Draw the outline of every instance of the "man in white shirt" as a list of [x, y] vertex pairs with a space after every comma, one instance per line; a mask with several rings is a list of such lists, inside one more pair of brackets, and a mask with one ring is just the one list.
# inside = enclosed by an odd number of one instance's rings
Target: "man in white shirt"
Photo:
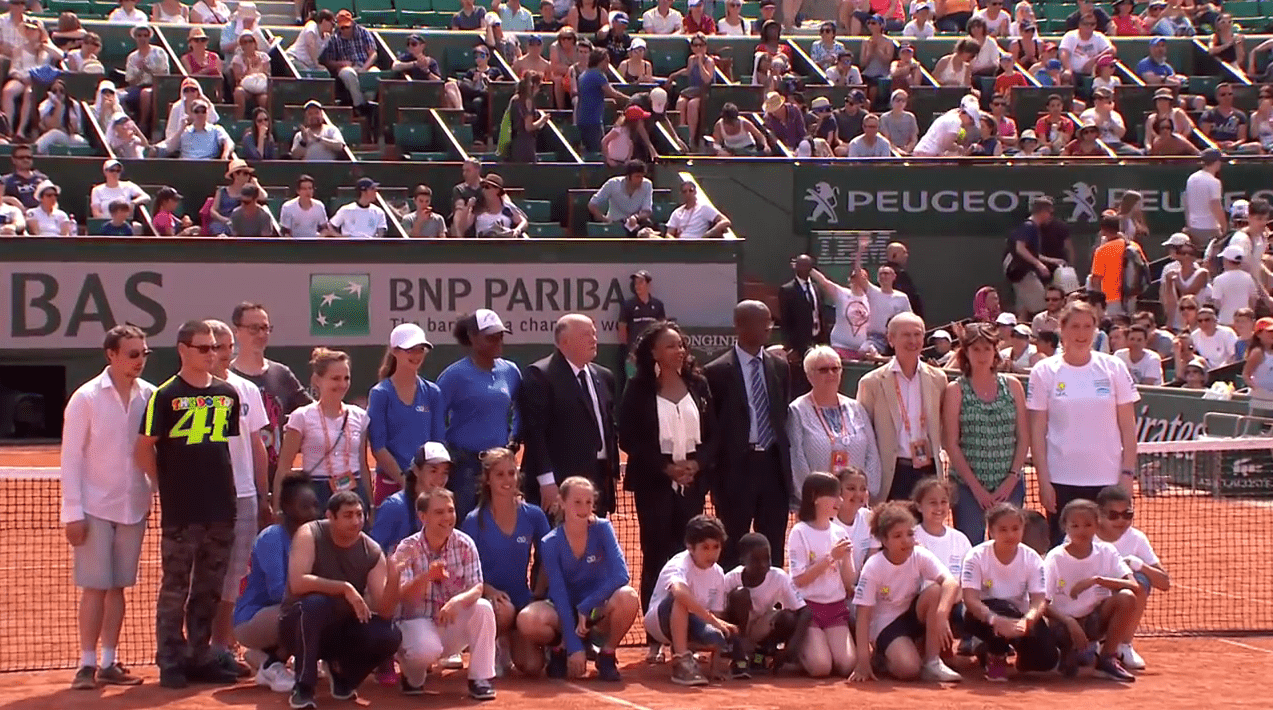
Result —
[[905, 25], [902, 33], [905, 37], [922, 40], [931, 38], [937, 31], [932, 21], [933, 11], [933, 4], [925, 0], [912, 4], [912, 20]]
[[304, 106], [304, 121], [298, 128], [293, 140], [290, 153], [294, 159], [308, 161], [334, 161], [342, 158], [346, 145], [344, 138], [340, 130], [334, 125], [325, 121], [321, 103], [315, 100], [308, 100]]
[[847, 149], [847, 157], [854, 158], [887, 157], [893, 157], [893, 151], [888, 139], [879, 134], [880, 119], [875, 113], [868, 113], [863, 119], [862, 123], [863, 133], [850, 140]]
[[1215, 368], [1234, 362], [1237, 340], [1237, 334], [1232, 328], [1218, 324], [1215, 308], [1208, 305], [1200, 307], [1197, 317], [1198, 328], [1191, 332], [1190, 337], [1196, 354], [1206, 360], [1208, 368]]
[[[144, 333], [134, 325], [119, 325], [107, 332], [104, 343], [107, 366], [102, 373], [76, 390], [66, 405], [61, 449], [62, 515], [66, 538], [73, 547], [75, 584], [82, 589], [78, 617], [79, 637], [85, 645], [72, 689], [94, 689], [97, 683], [132, 686], [142, 682], [117, 663], [117, 648], [125, 611], [124, 589], [135, 584], [151, 499], [151, 487], [132, 456], [148, 400], [156, 388], [140, 377], [149, 354]], [[100, 669], [96, 650], [99, 638], [102, 646]]]
[[1211, 285], [1212, 301], [1217, 313], [1218, 322], [1222, 325], [1231, 327], [1234, 323], [1234, 315], [1237, 310], [1244, 308], [1253, 308], [1261, 296], [1259, 288], [1249, 272], [1244, 268], [1245, 254], [1243, 247], [1231, 242], [1220, 254], [1223, 264], [1224, 271], [1213, 279]]
[[287, 201], [281, 207], [278, 221], [282, 236], [296, 238], [313, 238], [321, 235], [327, 224], [326, 209], [322, 202], [313, 199], [315, 184], [314, 179], [308, 175], [301, 175], [297, 182], [297, 197]]
[[867, 296], [870, 307], [870, 317], [868, 323], [868, 337], [875, 346], [878, 352], [886, 352], [887, 346], [886, 328], [891, 319], [901, 313], [912, 312], [911, 302], [907, 294], [895, 290], [896, 273], [891, 266], [885, 265], [878, 268], [877, 277], [878, 285], [867, 281]]
[[731, 221], [709, 204], [699, 202], [697, 198], [697, 185], [691, 181], [682, 184], [680, 190], [684, 201], [682, 205], [676, 208], [670, 216], [667, 225], [667, 238], [698, 239], [720, 237], [731, 227]]
[[1126, 364], [1136, 384], [1141, 385], [1163, 385], [1163, 379], [1162, 358], [1158, 353], [1151, 350], [1146, 350], [1149, 332], [1145, 326], [1140, 324], [1134, 324], [1128, 330], [1127, 341], [1128, 347], [1117, 350], [1114, 355]]
[[350, 238], [375, 238], [384, 237], [387, 232], [387, 218], [384, 212], [376, 202], [378, 183], [368, 177], [363, 177], [356, 182], [357, 196], [356, 201], [342, 206], [331, 219], [327, 231], [327, 236], [338, 236]]
[[1228, 246], [1237, 246], [1241, 248], [1243, 256], [1243, 268], [1250, 275], [1259, 292], [1259, 297], [1264, 298], [1273, 308], [1273, 301], [1268, 300], [1267, 284], [1269, 279], [1269, 273], [1263, 262], [1268, 246], [1267, 229], [1273, 209], [1265, 198], [1255, 198], [1246, 203], [1245, 216], [1246, 225], [1236, 230], [1228, 242]]
[[1115, 54], [1114, 47], [1104, 33], [1097, 31], [1097, 19], [1093, 16], [1081, 18], [1078, 29], [1067, 32], [1063, 37], [1059, 45], [1059, 57], [1066, 69], [1076, 75], [1093, 75], [1097, 60], [1102, 56]]
[[1203, 253], [1211, 240], [1220, 236], [1227, 228], [1227, 218], [1224, 211], [1222, 184], [1218, 177], [1221, 168], [1222, 154], [1218, 149], [1207, 149], [1201, 153], [1202, 167], [1187, 179], [1185, 190], [1186, 231], [1199, 253]]
[[212, 630], [212, 646], [219, 663], [225, 668], [233, 670], [241, 677], [248, 675], [250, 669], [234, 658], [233, 611], [242, 580], [248, 573], [252, 548], [259, 530], [272, 524], [274, 517], [269, 495], [268, 456], [264, 440], [269, 424], [260, 388], [254, 383], [229, 371], [235, 343], [233, 330], [223, 321], [209, 319], [208, 324], [212, 331], [216, 356], [212, 374], [224, 380], [238, 392], [241, 401], [239, 436], [231, 437], [230, 449], [236, 496], [236, 513], [230, 557]]
[[642, 31], [647, 34], [658, 34], [667, 35], [683, 33], [683, 17], [681, 13], [672, 7], [672, 0], [658, 0], [657, 6], [646, 11], [642, 16]]
[[1125, 143], [1126, 126], [1123, 116], [1115, 109], [1114, 96], [1110, 89], [1102, 87], [1093, 91], [1094, 106], [1085, 110], [1080, 116], [1080, 122], [1085, 125], [1089, 122], [1097, 126], [1100, 133], [1100, 139], [1119, 154], [1128, 155], [1141, 154], [1139, 150]]

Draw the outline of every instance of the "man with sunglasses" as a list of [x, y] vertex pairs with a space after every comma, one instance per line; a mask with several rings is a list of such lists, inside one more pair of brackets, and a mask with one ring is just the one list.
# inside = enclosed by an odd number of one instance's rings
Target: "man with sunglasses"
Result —
[[[116, 654], [125, 611], [124, 589], [135, 585], [151, 496], [149, 485], [132, 458], [145, 407], [156, 387], [140, 378], [150, 351], [146, 346], [145, 335], [137, 326], [119, 325], [108, 331], [103, 342], [107, 365], [103, 372], [77, 389], [66, 405], [61, 449], [62, 521], [68, 542], [74, 547], [74, 583], [81, 588], [78, 620], [79, 636], [84, 645], [78, 671], [72, 684], [72, 689], [93, 689], [97, 684], [132, 685], [142, 682], [119, 665]], [[100, 638], [102, 654], [99, 667], [97, 644]]]
[[1226, 153], [1260, 152], [1259, 143], [1248, 142], [1249, 119], [1245, 112], [1234, 106], [1234, 87], [1225, 81], [1217, 85], [1215, 93], [1217, 105], [1206, 110], [1199, 119], [1199, 129]]
[[14, 168], [13, 172], [3, 176], [4, 196], [15, 198], [22, 203], [23, 209], [32, 209], [38, 206], [39, 202], [35, 192], [37, 186], [42, 182], [48, 179], [45, 174], [33, 168], [33, 152], [31, 147], [26, 145], [18, 145], [13, 147], [11, 157]]
[[1219, 324], [1215, 308], [1208, 305], [1198, 308], [1197, 321], [1198, 327], [1189, 334], [1194, 353], [1205, 360], [1206, 366], [1211, 369], [1229, 364], [1235, 360], [1237, 337], [1236, 333], [1232, 328]]
[[184, 689], [189, 682], [235, 683], [238, 674], [220, 665], [210, 646], [213, 624], [231, 554], [236, 514], [236, 497], [230, 440], [240, 435], [241, 399], [235, 388], [212, 374], [216, 364], [216, 345], [212, 330], [204, 320], [184, 322], [178, 331], [179, 372], [156, 389], [146, 407], [134, 453], [136, 463], [159, 492], [162, 515], [161, 569], [162, 575], [156, 607], [156, 659], [163, 688]]
[[1061, 311], [1065, 304], [1065, 292], [1061, 287], [1054, 285], [1046, 286], [1044, 301], [1046, 308], [1033, 316], [1031, 323], [1031, 330], [1036, 336], [1041, 332], [1058, 330]]
[[190, 119], [191, 123], [172, 137], [153, 145], [153, 150], [156, 155], [170, 157], [175, 155], [183, 159], [199, 159], [228, 161], [235, 145], [226, 130], [220, 125], [208, 123], [210, 104], [207, 100], [201, 98], [192, 102]]

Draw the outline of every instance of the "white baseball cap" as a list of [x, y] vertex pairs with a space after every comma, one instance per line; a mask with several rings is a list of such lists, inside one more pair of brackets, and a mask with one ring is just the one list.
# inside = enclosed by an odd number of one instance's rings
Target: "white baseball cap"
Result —
[[1220, 255], [1223, 260], [1239, 262], [1243, 262], [1245, 255], [1245, 250], [1239, 245], [1235, 244], [1231, 244], [1221, 251]]
[[510, 332], [504, 323], [501, 317], [493, 311], [488, 309], [478, 309], [474, 315], [476, 323], [476, 332], [485, 335], [491, 335], [499, 333], [508, 333]]
[[452, 460], [445, 445], [439, 442], [430, 441], [425, 443], [418, 449], [413, 458], [412, 465], [417, 468], [427, 464], [451, 463]]
[[938, 329], [931, 335], [931, 340], [936, 340], [943, 339], [949, 342], [954, 340], [953, 339], [950, 333], [944, 329]]
[[1178, 232], [1171, 235], [1167, 240], [1162, 243], [1162, 246], [1168, 246], [1166, 247], [1188, 245], [1192, 243], [1189, 236], [1180, 232]]
[[404, 323], [397, 326], [391, 331], [390, 344], [392, 348], [407, 350], [422, 345], [432, 350], [433, 345], [429, 342], [422, 328], [414, 323]]
[[1018, 324], [1013, 327], [1012, 334], [1016, 336], [1028, 338], [1032, 335], [1031, 327], [1024, 324]]
[[1249, 214], [1249, 201], [1244, 199], [1233, 200], [1230, 206], [1229, 210], [1231, 219], [1247, 219]]
[[1015, 326], [1017, 322], [1016, 316], [1014, 314], [1005, 312], [1000, 314], [996, 319], [996, 324], [1001, 325]]

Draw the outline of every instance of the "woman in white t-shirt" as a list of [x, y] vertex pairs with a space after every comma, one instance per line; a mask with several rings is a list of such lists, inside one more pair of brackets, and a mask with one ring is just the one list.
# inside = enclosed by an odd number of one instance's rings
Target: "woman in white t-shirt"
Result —
[[991, 539], [971, 549], [963, 559], [961, 580], [965, 630], [986, 643], [986, 680], [1001, 682], [1007, 679], [1006, 655], [1010, 649], [1016, 652], [1016, 666], [1019, 671], [1049, 671], [1057, 665], [1058, 652], [1045, 617], [1047, 601], [1042, 558], [1037, 552], [1022, 543], [1025, 521], [1022, 511], [1011, 503], [1002, 502], [987, 510], [986, 519]]
[[751, 22], [741, 16], [742, 0], [726, 0], [726, 13], [724, 17], [717, 21], [718, 34], [729, 36], [748, 36], [751, 32]]
[[830, 338], [830, 346], [845, 360], [859, 360], [866, 354], [873, 354], [874, 350], [869, 342], [868, 335], [871, 307], [866, 290], [867, 276], [855, 263], [847, 288], [834, 283], [815, 268], [810, 274], [826, 298], [834, 303], [836, 316]]
[[150, 203], [151, 199], [149, 195], [132, 181], [121, 180], [123, 166], [118, 160], [108, 159], [103, 165], [104, 183], [96, 185], [90, 191], [90, 208], [93, 218], [110, 218], [110, 205], [117, 200], [122, 200], [136, 206]]
[[854, 683], [874, 679], [873, 667], [882, 667], [898, 680], [913, 680], [921, 677], [942, 682], [958, 682], [963, 678], [941, 660], [941, 652], [953, 642], [950, 619], [959, 594], [959, 583], [937, 556], [927, 549], [916, 545], [914, 530], [916, 522], [907, 505], [896, 501], [877, 506], [871, 522], [872, 534], [881, 541], [881, 552], [869, 557], [863, 567], [855, 591], [853, 602], [857, 609], [857, 629], [858, 663], [850, 678]]
[[786, 555], [790, 575], [811, 614], [810, 625], [798, 654], [801, 665], [811, 677], [826, 677], [832, 674], [846, 678], [855, 665], [854, 647], [849, 628], [850, 614], [847, 602], [848, 592], [856, 583], [857, 571], [853, 564], [849, 534], [844, 527], [833, 523], [841, 503], [841, 483], [828, 473], [813, 472], [803, 481], [798, 521], [788, 534]]
[[274, 500], [280, 499], [282, 481], [291, 470], [291, 465], [298, 452], [302, 457], [302, 468], [312, 479], [320, 510], [325, 509], [326, 502], [336, 491], [355, 490], [363, 500], [365, 509], [369, 511], [371, 480], [367, 456], [367, 434], [369, 418], [364, 408], [343, 403], [350, 386], [351, 361], [347, 353], [320, 347], [314, 349], [311, 356], [311, 385], [317, 392], [317, 400], [292, 412], [286, 423], [275, 478]]
[[1121, 485], [1130, 489], [1136, 464], [1136, 428], [1133, 404], [1140, 398], [1126, 364], [1111, 355], [1093, 351], [1097, 322], [1094, 307], [1081, 301], [1066, 305], [1060, 316], [1062, 352], [1037, 363], [1031, 371], [1026, 404], [1030, 414], [1031, 443], [1041, 501], [1048, 514], [1054, 545], [1062, 541], [1058, 514], [1072, 499], [1094, 499], [1105, 485]]

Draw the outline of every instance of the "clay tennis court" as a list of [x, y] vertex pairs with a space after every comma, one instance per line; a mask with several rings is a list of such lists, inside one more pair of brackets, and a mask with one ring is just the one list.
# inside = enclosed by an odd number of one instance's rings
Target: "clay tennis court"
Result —
[[[1268, 707], [1267, 679], [1273, 676], [1273, 639], [1249, 634], [1273, 632], [1273, 544], [1267, 532], [1273, 525], [1273, 507], [1261, 502], [1219, 500], [1204, 494], [1172, 489], [1162, 495], [1137, 498], [1137, 525], [1150, 537], [1173, 580], [1173, 590], [1152, 596], [1137, 646], [1151, 667], [1131, 686], [1090, 678], [1066, 679], [1053, 675], [1023, 678], [1006, 685], [986, 683], [964, 658], [954, 664], [969, 680], [957, 688], [880, 682], [861, 687], [791, 676], [722, 683], [703, 689], [684, 689], [669, 683], [667, 667], [645, 667], [641, 648], [623, 649], [619, 655], [626, 681], [617, 687], [589, 681], [570, 683], [509, 678], [498, 681], [499, 699], [490, 706], [539, 710], [608, 707], [647, 710], [711, 707], [715, 710], [805, 710], [845, 706], [866, 707], [980, 708], [995, 707], [1072, 708], [1077, 699], [1087, 704], [1117, 702], [1173, 708], [1228, 707]], [[122, 708], [285, 708], [286, 698], [246, 683], [228, 688], [193, 687], [182, 692], [159, 689], [153, 665], [153, 610], [158, 581], [157, 535], [148, 536], [138, 584], [128, 595], [129, 608], [120, 650], [121, 659], [148, 679], [141, 687], [75, 693], [66, 689], [78, 655], [74, 616], [77, 594], [71, 580], [71, 556], [58, 521], [60, 497], [57, 479], [14, 475], [12, 469], [46, 467], [45, 477], [57, 471], [57, 448], [0, 448], [0, 470], [11, 469], [0, 481], [0, 567], [6, 573], [0, 655], [0, 687], [0, 710], [37, 710], [93, 706], [95, 710]], [[430, 682], [431, 696], [407, 699], [392, 690], [364, 683], [362, 696], [376, 707], [395, 708], [468, 704], [463, 674], [451, 673]], [[630, 498], [624, 498], [613, 520], [627, 552], [633, 580], [640, 577], [640, 561]], [[320, 690], [320, 707], [340, 707]], [[644, 639], [636, 630], [626, 640], [637, 645]]]

